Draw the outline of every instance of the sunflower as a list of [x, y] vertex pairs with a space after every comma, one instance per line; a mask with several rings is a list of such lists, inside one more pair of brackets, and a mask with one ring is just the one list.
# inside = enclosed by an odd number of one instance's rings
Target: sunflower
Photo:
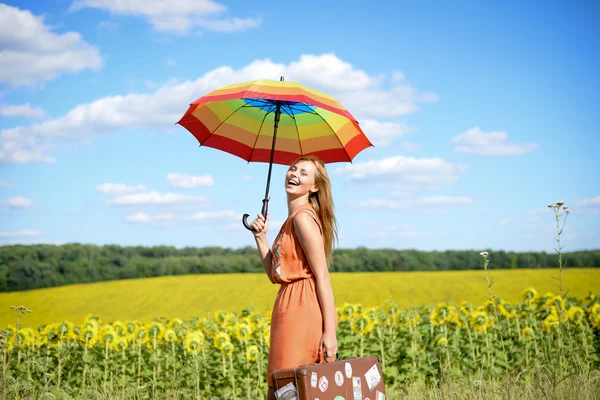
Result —
[[147, 327], [145, 326], [140, 325], [136, 327], [134, 332], [134, 336], [137, 341], [141, 343], [145, 343], [149, 338], [149, 332]]
[[565, 304], [566, 304], [565, 299], [563, 299], [560, 295], [556, 295], [548, 298], [545, 303], [546, 306], [550, 307], [559, 308], [563, 310], [564, 311], [566, 311]]
[[124, 323], [120, 321], [116, 321], [112, 323], [112, 326], [115, 331], [118, 335], [122, 337], [126, 335], [127, 333], [126, 327]]
[[246, 351], [246, 356], [249, 361], [254, 361], [257, 359], [259, 352], [259, 350], [257, 346], [256, 345], [252, 345], [248, 347]]
[[524, 339], [532, 339], [534, 336], [534, 331], [533, 329], [529, 327], [524, 327], [521, 333], [521, 334]]
[[118, 335], [114, 329], [111, 325], [103, 325], [101, 329], [100, 330], [100, 336], [99, 334], [101, 344], [104, 345], [113, 343]]
[[537, 291], [532, 287], [527, 287], [522, 293], [522, 295], [524, 302], [528, 303], [532, 303], [537, 299], [538, 295]]
[[64, 321], [58, 324], [58, 333], [61, 338], [73, 338], [73, 327], [74, 327], [73, 323], [72, 323], [68, 321]]
[[431, 312], [430, 317], [431, 321], [434, 326], [438, 326], [451, 323], [460, 326], [461, 324], [458, 313], [455, 307], [442, 302], [437, 304], [436, 308]]
[[567, 314], [568, 319], [574, 324], [578, 325], [579, 324], [584, 320], [585, 316], [585, 314], [582, 308], [577, 306], [571, 306], [568, 311]]
[[215, 336], [213, 340], [214, 347], [220, 350], [222, 350], [223, 347], [225, 343], [229, 343], [230, 342], [230, 338], [228, 334], [224, 332], [220, 332], [215, 335]]
[[591, 325], [596, 328], [600, 328], [600, 303], [596, 303], [591, 307], [589, 308], [588, 313], [588, 318], [590, 322]]
[[476, 332], [480, 332], [487, 328], [492, 327], [492, 323], [488, 316], [483, 310], [478, 310], [471, 314], [470, 325]]
[[236, 315], [232, 314], [228, 314], [225, 319], [225, 325], [229, 327], [233, 327], [238, 323], [238, 319]]
[[249, 340], [252, 333], [252, 329], [251, 329], [250, 325], [242, 324], [238, 324], [236, 327], [236, 338], [241, 341], [245, 341]]
[[378, 319], [378, 317], [377, 308], [373, 307], [371, 307], [366, 310], [365, 311], [363, 315], [367, 318], [369, 322], [376, 323]]
[[249, 319], [252, 325], [255, 326], [256, 326], [262, 323], [265, 319], [265, 318], [262, 314], [254, 312], [249, 317]]
[[84, 326], [79, 336], [79, 340], [85, 345], [87, 342], [87, 347], [90, 348], [94, 346], [98, 342], [99, 338], [98, 333], [99, 329], [92, 324]]
[[215, 313], [215, 319], [218, 324], [223, 324], [228, 314], [226, 311], [221, 310], [217, 310]]
[[164, 326], [161, 322], [157, 321], [154, 321], [147, 325], [147, 327], [149, 336], [153, 339], [156, 338], [157, 341], [163, 340], [162, 339], [166, 330]]
[[96, 325], [101, 325], [102, 322], [100, 317], [92, 314], [89, 314], [85, 317], [84, 322], [85, 323], [93, 321]]
[[178, 318], [175, 318], [169, 322], [167, 326], [168, 328], [173, 330], [182, 329], [183, 327], [183, 322], [182, 320]]
[[33, 345], [35, 342], [35, 335], [33, 329], [29, 328], [22, 328], [15, 333], [15, 341], [22, 346], [25, 347]]
[[260, 334], [263, 333], [263, 334], [268, 331], [270, 330], [270, 328], [266, 321], [264, 320], [259, 323], [255, 324], [253, 327], [253, 332], [255, 333], [256, 337], [260, 337]]
[[389, 326], [391, 322], [391, 318], [387, 311], [384, 309], [379, 309], [377, 313], [377, 318], [376, 323], [381, 326]]
[[549, 332], [558, 327], [559, 325], [559, 317], [555, 308], [553, 308], [550, 314], [547, 315], [542, 324], [544, 331]]
[[354, 316], [356, 309], [354, 305], [349, 303], [344, 303], [341, 308], [337, 311], [339, 311], [338, 315], [339, 315], [341, 320], [349, 320], [354, 317]]
[[197, 354], [202, 348], [204, 340], [204, 336], [202, 332], [198, 331], [193, 331], [195, 332], [190, 332], [186, 334], [184, 341], [184, 347], [187, 352], [191, 354]]
[[125, 329], [128, 335], [133, 336], [135, 335], [135, 332], [138, 326], [140, 326], [139, 322], [135, 321], [126, 321], [125, 325]]
[[219, 332], [219, 328], [217, 324], [216, 323], [212, 321], [208, 321], [204, 329], [203, 330], [205, 334], [209, 336], [213, 336], [217, 334]]
[[220, 349], [223, 354], [228, 355], [228, 356], [233, 354], [234, 348], [233, 344], [231, 342], [227, 342], [225, 343], [224, 343], [221, 349]]
[[397, 313], [398, 309], [398, 306], [391, 301], [387, 301], [385, 305], [385, 311], [389, 314], [387, 315], [393, 316]]
[[177, 336], [176, 332], [172, 329], [167, 329], [164, 334], [164, 340], [169, 343], [177, 341]]
[[51, 324], [46, 325], [43, 329], [41, 333], [48, 338], [49, 342], [50, 341], [57, 339], [59, 334], [59, 325], [55, 323], [51, 323]]
[[437, 340], [436, 345], [438, 347], [446, 347], [448, 344], [448, 340], [444, 335]]
[[362, 336], [365, 336], [370, 333], [374, 326], [375, 326], [375, 322], [370, 320], [366, 317], [364, 315], [360, 315], [352, 321], [351, 327], [353, 331]]
[[118, 352], [122, 352], [127, 348], [128, 344], [128, 343], [125, 337], [117, 335], [111, 345], [114, 350]]

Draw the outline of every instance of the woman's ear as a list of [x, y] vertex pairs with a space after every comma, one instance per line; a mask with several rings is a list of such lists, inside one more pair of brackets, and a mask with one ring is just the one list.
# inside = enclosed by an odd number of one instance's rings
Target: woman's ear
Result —
[[311, 190], [312, 193], [314, 193], [318, 192], [319, 189], [317, 187], [313, 187]]

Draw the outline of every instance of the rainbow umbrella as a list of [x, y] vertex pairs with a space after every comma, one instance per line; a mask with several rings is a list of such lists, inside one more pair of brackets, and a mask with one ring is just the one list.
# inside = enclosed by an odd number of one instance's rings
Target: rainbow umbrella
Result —
[[[273, 163], [289, 165], [300, 156], [312, 155], [317, 157], [325, 163], [342, 162], [351, 162], [359, 152], [372, 145], [353, 116], [335, 99], [323, 93], [294, 82], [286, 82], [282, 76], [280, 81], [266, 80], [258, 80], [225, 86], [209, 93], [193, 102], [178, 123], [194, 135], [201, 145], [218, 149], [239, 157], [249, 162], [268, 162], [269, 166], [265, 196], [263, 200], [262, 214], [266, 217], [268, 209], [269, 191], [272, 167]], [[242, 222], [247, 229], [252, 230], [247, 222], [248, 214], [244, 214]]]

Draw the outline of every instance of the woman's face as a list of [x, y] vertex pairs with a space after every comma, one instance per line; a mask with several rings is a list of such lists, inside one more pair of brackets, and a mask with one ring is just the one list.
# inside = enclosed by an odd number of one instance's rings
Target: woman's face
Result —
[[303, 160], [290, 167], [286, 173], [285, 182], [285, 189], [287, 193], [292, 195], [301, 196], [311, 192], [317, 191], [315, 184], [316, 167], [312, 161]]

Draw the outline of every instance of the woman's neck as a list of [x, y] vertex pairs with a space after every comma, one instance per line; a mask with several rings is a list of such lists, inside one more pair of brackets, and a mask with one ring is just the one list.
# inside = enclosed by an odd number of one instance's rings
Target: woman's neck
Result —
[[296, 198], [290, 199], [288, 196], [288, 217], [290, 216], [299, 209], [309, 204], [308, 197], [309, 196], [302, 196]]

